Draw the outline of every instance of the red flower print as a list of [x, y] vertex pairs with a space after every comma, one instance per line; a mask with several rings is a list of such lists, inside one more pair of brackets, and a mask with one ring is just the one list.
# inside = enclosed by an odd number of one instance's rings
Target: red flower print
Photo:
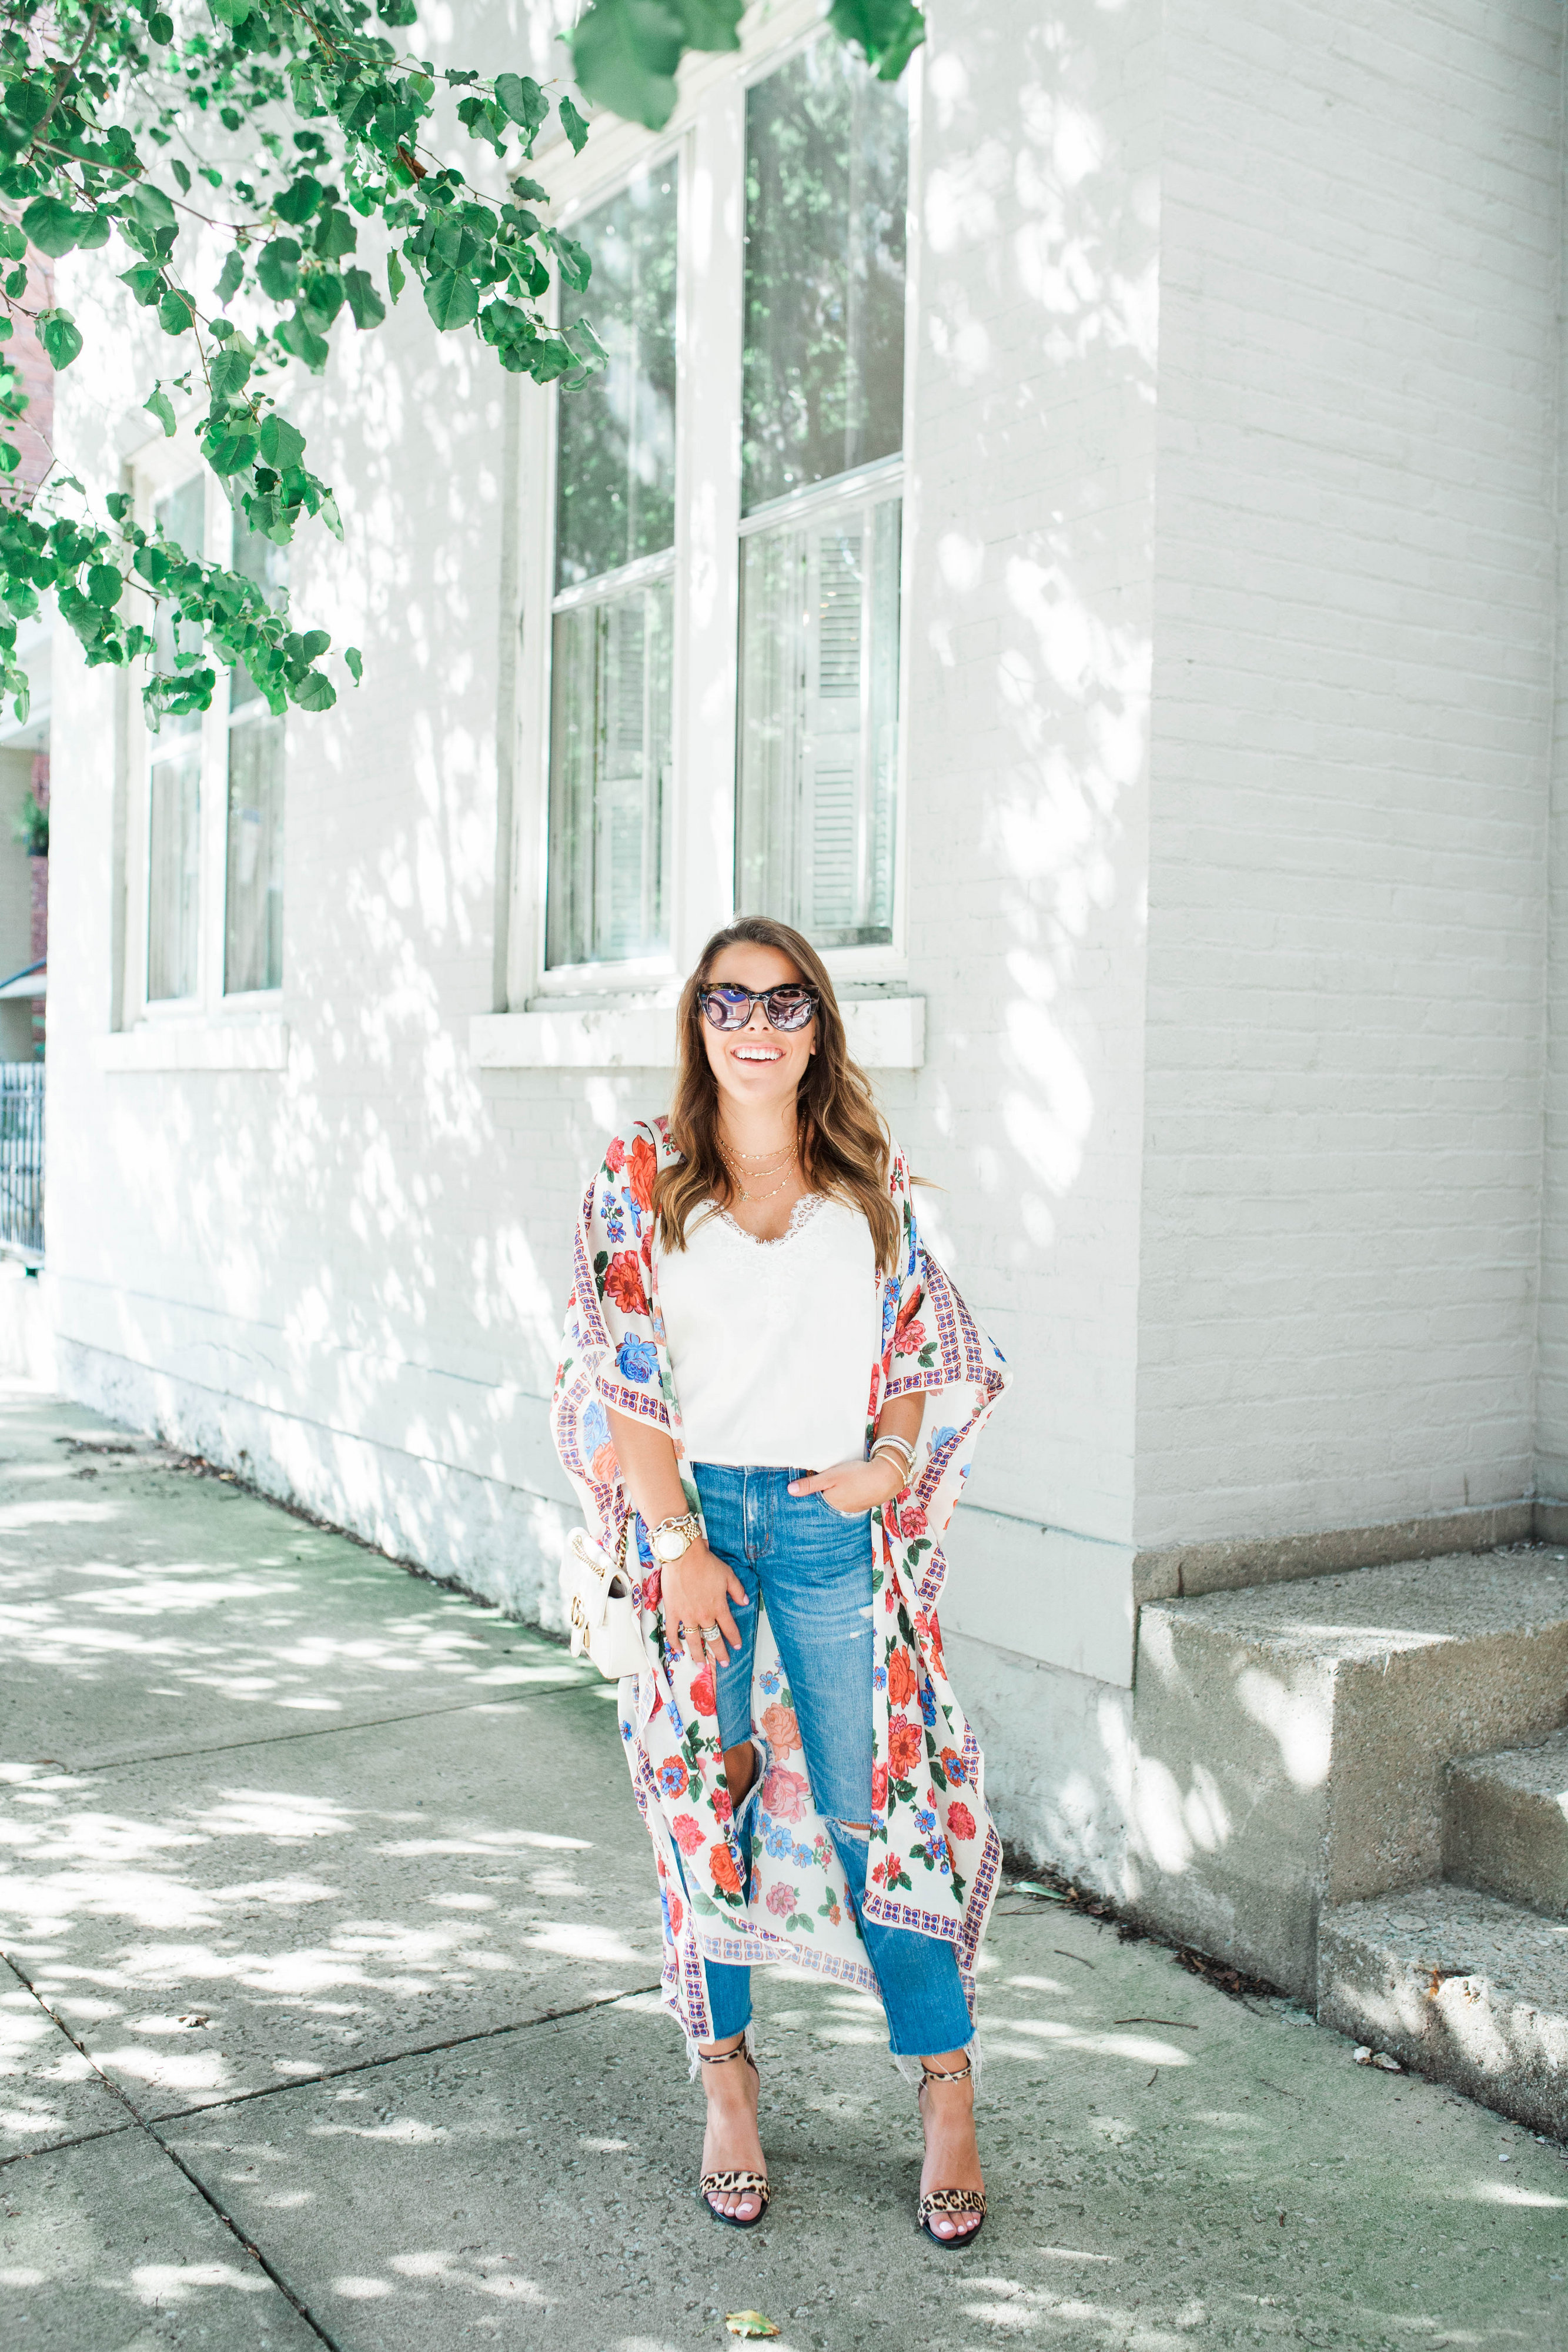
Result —
[[604, 1276], [604, 1291], [623, 1313], [630, 1315], [647, 1315], [647, 1301], [637, 1254], [628, 1250], [618, 1253], [611, 1259]]
[[640, 1208], [645, 1211], [652, 1207], [653, 1189], [657, 1164], [655, 1150], [645, 1138], [640, 1137], [633, 1141], [629, 1157], [629, 1181], [632, 1198]]
[[880, 1812], [885, 1810], [887, 1792], [888, 1775], [886, 1766], [882, 1764], [873, 1765], [872, 1782], [872, 1801], [873, 1811]]
[[625, 1148], [622, 1139], [617, 1137], [611, 1142], [605, 1156], [605, 1164], [612, 1173], [619, 1175], [625, 1163]]
[[760, 1800], [764, 1811], [777, 1819], [789, 1822], [798, 1822], [803, 1817], [810, 1794], [809, 1782], [804, 1776], [775, 1765], [765, 1775]]
[[691, 1692], [693, 1706], [699, 1715], [712, 1717], [716, 1715], [716, 1702], [714, 1666], [710, 1660], [694, 1678]]
[[926, 1655], [938, 1673], [945, 1673], [939, 1621], [936, 1611], [921, 1611], [916, 1612], [915, 1620], [915, 1630]]
[[706, 1832], [693, 1814], [685, 1814], [677, 1817], [672, 1826], [672, 1832], [684, 1855], [689, 1858], [706, 1843]]
[[721, 1785], [715, 1789], [711, 1802], [716, 1818], [722, 1822], [728, 1822], [733, 1815], [733, 1803], [727, 1787]]
[[608, 1486], [612, 1483], [617, 1466], [617, 1456], [613, 1445], [607, 1441], [594, 1451], [590, 1467], [594, 1484]]
[[732, 1895], [738, 1895], [742, 1890], [737, 1864], [727, 1846], [722, 1843], [716, 1843], [711, 1847], [709, 1854], [709, 1866], [714, 1882], [723, 1891]]
[[776, 1917], [786, 1917], [797, 1908], [797, 1895], [794, 1886], [778, 1883], [769, 1889], [767, 1898], [767, 1907]]
[[946, 1824], [950, 1834], [964, 1842], [972, 1841], [977, 1833], [975, 1820], [968, 1808], [962, 1801], [949, 1802], [946, 1811]]
[[784, 1758], [800, 1749], [801, 1744], [797, 1718], [793, 1710], [775, 1702], [765, 1710], [762, 1719], [762, 1727], [776, 1757]]
[[916, 1319], [906, 1324], [901, 1323], [895, 1330], [893, 1343], [895, 1353], [901, 1356], [916, 1354], [926, 1343], [926, 1335], [923, 1324]]
[[890, 1853], [886, 1864], [886, 1883], [890, 1889], [894, 1887], [903, 1870], [902, 1858]]
[[925, 1534], [928, 1527], [928, 1517], [923, 1506], [910, 1494], [904, 1497], [896, 1506], [897, 1530], [903, 1537], [913, 1538]]
[[915, 1696], [918, 1688], [918, 1680], [908, 1651], [901, 1645], [894, 1645], [890, 1654], [888, 1664], [888, 1696], [890, 1706], [902, 1707]]
[[967, 1779], [967, 1772], [961, 1754], [950, 1748], [941, 1750], [940, 1759], [946, 1778], [950, 1788], [962, 1786]]
[[889, 1764], [893, 1775], [899, 1779], [908, 1779], [921, 1761], [923, 1754], [923, 1737], [919, 1727], [900, 1718], [889, 1724]]
[[660, 1607], [662, 1599], [662, 1569], [655, 1566], [642, 1581], [642, 1605], [650, 1610], [656, 1610]]
[[672, 1895], [668, 1898], [668, 1908], [672, 1937], [679, 1937], [684, 1914], [684, 1909], [680, 1900]]
[[873, 1868], [870, 1874], [873, 1884], [880, 1885], [883, 1882], [886, 1873], [886, 1863], [880, 1860]]

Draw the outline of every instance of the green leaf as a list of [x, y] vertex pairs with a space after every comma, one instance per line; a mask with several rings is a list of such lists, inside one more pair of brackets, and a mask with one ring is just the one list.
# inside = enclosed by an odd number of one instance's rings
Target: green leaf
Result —
[[40, 311], [35, 322], [37, 337], [52, 367], [58, 372], [69, 366], [82, 350], [82, 338], [70, 313], [62, 308]]
[[93, 564], [88, 572], [88, 594], [94, 603], [106, 609], [112, 609], [118, 603], [123, 588], [122, 575], [117, 566], [110, 564]]
[[257, 436], [255, 427], [246, 420], [236, 420], [208, 433], [203, 439], [203, 451], [213, 471], [221, 478], [225, 478], [254, 465], [257, 449]]
[[159, 322], [165, 331], [172, 335], [183, 334], [193, 324], [194, 311], [189, 298], [172, 288], [164, 293], [158, 305]]
[[385, 320], [386, 310], [368, 272], [356, 267], [343, 272], [342, 280], [356, 327], [361, 330], [374, 328]]
[[26, 248], [26, 239], [19, 226], [14, 222], [0, 223], [0, 257], [12, 260], [24, 258]]
[[164, 47], [172, 43], [174, 28], [172, 18], [164, 12], [161, 10], [154, 12], [148, 20], [147, 28], [150, 40], [156, 46]]
[[225, 259], [216, 286], [216, 298], [220, 304], [226, 304], [239, 289], [244, 278], [244, 259], [239, 248], [233, 247]]
[[468, 324], [476, 317], [478, 307], [478, 292], [472, 278], [450, 269], [434, 271], [426, 280], [423, 289], [427, 310], [439, 331], [449, 331]]
[[86, 250], [97, 249], [108, 243], [112, 224], [112, 215], [106, 210], [99, 208], [91, 214], [78, 216], [77, 240], [78, 249]]
[[22, 297], [26, 291], [28, 272], [25, 262], [7, 274], [5, 282], [5, 293], [13, 299]]
[[416, 0], [377, 0], [377, 13], [382, 22], [390, 26], [402, 27], [415, 24], [417, 17]]
[[252, 0], [208, 0], [209, 11], [216, 21], [232, 28], [244, 23], [253, 13]]
[[[558, 110], [562, 127], [575, 153], [580, 154], [587, 140], [589, 125], [569, 96], [562, 94]], [[536, 194], [541, 197], [547, 193], [542, 189], [536, 189], [534, 183], [519, 184], [524, 193]]]
[[26, 236], [38, 250], [52, 258], [60, 257], [73, 250], [78, 242], [78, 230], [90, 223], [91, 215], [79, 215], [56, 196], [47, 194], [36, 197], [23, 213], [21, 226]]
[[582, 246], [562, 233], [552, 229], [546, 232], [546, 242], [557, 256], [563, 283], [578, 292], [587, 288], [591, 272], [591, 258]]
[[324, 258], [337, 259], [354, 250], [357, 244], [357, 229], [349, 214], [334, 207], [325, 213], [318, 226], [314, 241], [314, 250]]
[[690, 49], [705, 51], [734, 51], [740, 47], [737, 26], [744, 10], [745, 0], [675, 0], [684, 24], [685, 44]]
[[289, 685], [290, 698], [302, 709], [312, 712], [325, 710], [333, 707], [337, 699], [336, 691], [327, 678], [319, 673], [313, 671], [307, 673], [298, 685]]
[[406, 283], [406, 276], [400, 257], [395, 251], [389, 253], [387, 259], [387, 270], [389, 289], [392, 304], [396, 304]]
[[306, 436], [282, 415], [274, 411], [266, 418], [260, 429], [260, 453], [263, 463], [281, 472], [298, 464], [306, 446]]
[[214, 358], [209, 370], [209, 385], [214, 404], [230, 398], [243, 390], [248, 381], [252, 367], [252, 356], [241, 341], [223, 350]]
[[510, 120], [521, 125], [530, 138], [547, 118], [549, 105], [539, 85], [531, 78], [507, 71], [497, 77], [495, 87], [496, 100]]
[[685, 44], [684, 18], [664, 0], [593, 0], [569, 38], [576, 82], [587, 98], [651, 129], [662, 129], [673, 110], [676, 95], [674, 76]]
[[150, 264], [139, 264], [122, 274], [120, 281], [127, 285], [139, 303], [148, 308], [159, 300], [163, 290], [164, 283], [162, 270]]
[[328, 651], [331, 642], [329, 633], [318, 629], [304, 634], [301, 643], [304, 658], [308, 662], [313, 662]]
[[20, 453], [16, 446], [9, 441], [0, 440], [0, 475], [7, 476], [16, 470], [20, 463]]
[[190, 171], [181, 159], [174, 158], [171, 160], [172, 172], [183, 194], [188, 194], [192, 184]]
[[350, 673], [357, 688], [361, 683], [362, 678], [362, 656], [359, 648], [349, 646], [344, 652], [344, 661]]
[[256, 274], [262, 291], [274, 300], [286, 301], [292, 294], [298, 276], [301, 247], [293, 238], [274, 238], [263, 249]]
[[160, 383], [142, 406], [162, 425], [166, 437], [172, 437], [176, 430], [176, 422], [172, 404]]
[[298, 177], [275, 202], [273, 208], [279, 217], [292, 226], [301, 226], [314, 215], [325, 192], [319, 181], [308, 173]]
[[908, 0], [834, 0], [828, 13], [828, 22], [843, 41], [859, 47], [880, 79], [890, 81], [897, 80], [914, 52], [925, 39], [925, 24], [922, 11]]

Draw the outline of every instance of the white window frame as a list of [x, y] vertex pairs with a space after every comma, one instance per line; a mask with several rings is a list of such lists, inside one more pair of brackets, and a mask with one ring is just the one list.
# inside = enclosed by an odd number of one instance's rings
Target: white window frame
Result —
[[[140, 666], [130, 673], [128, 684], [125, 950], [122, 1027], [277, 1021], [283, 988], [225, 993], [227, 874], [228, 753], [231, 719], [228, 670], [217, 663], [217, 682], [198, 731], [202, 767], [198, 868], [197, 979], [193, 993], [178, 999], [151, 999], [148, 994], [151, 861], [151, 770], [154, 739], [146, 720], [141, 692], [146, 672]], [[172, 438], [145, 446], [132, 461], [131, 486], [135, 520], [150, 531], [158, 500], [196, 476], [204, 484], [204, 550], [205, 560], [227, 563], [232, 554], [234, 517], [221, 486], [204, 464], [193, 426], [185, 425]], [[131, 614], [150, 627], [149, 608]]]
[[[747, 91], [815, 39], [837, 37], [823, 27], [819, 0], [786, 0], [762, 22], [743, 24], [739, 55], [687, 60], [673, 120], [657, 134], [607, 118], [597, 121], [580, 158], [559, 145], [545, 159], [559, 220], [567, 228], [643, 173], [673, 160], [678, 166], [674, 590], [672, 743], [674, 802], [665, 902], [671, 951], [664, 957], [548, 968], [545, 961], [549, 804], [550, 656], [554, 609], [556, 409], [559, 394], [522, 400], [519, 423], [518, 665], [510, 906], [507, 911], [507, 1005], [515, 1011], [672, 1001], [710, 933], [734, 915], [741, 539], [833, 496], [833, 485], [811, 485], [742, 521], [740, 452], [745, 140]], [[836, 984], [884, 989], [907, 978], [907, 774], [913, 562], [913, 439], [918, 252], [913, 194], [919, 184], [920, 53], [907, 68], [910, 197], [906, 231], [904, 410], [902, 455], [836, 480], [849, 493], [870, 473], [904, 498], [892, 942], [823, 950]], [[581, 305], [592, 316], [591, 285]]]

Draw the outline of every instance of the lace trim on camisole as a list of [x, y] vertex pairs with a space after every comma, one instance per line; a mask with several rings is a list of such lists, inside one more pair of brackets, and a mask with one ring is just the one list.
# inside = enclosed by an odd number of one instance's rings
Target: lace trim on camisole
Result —
[[717, 1221], [751, 1247], [763, 1250], [776, 1250], [784, 1246], [810, 1220], [823, 1204], [826, 1195], [812, 1193], [802, 1196], [794, 1205], [784, 1234], [773, 1237], [760, 1237], [748, 1233], [727, 1210], [714, 1204], [714, 1213]]

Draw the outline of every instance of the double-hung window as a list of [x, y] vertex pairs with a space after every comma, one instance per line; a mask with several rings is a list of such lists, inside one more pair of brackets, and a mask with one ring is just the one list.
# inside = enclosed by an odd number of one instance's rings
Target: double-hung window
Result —
[[[208, 712], [163, 717], [155, 730], [139, 718], [133, 728], [141, 784], [131, 829], [125, 1002], [128, 1018], [234, 1009], [275, 1001], [282, 982], [283, 936], [284, 719], [276, 717], [244, 668], [226, 675], [221, 667]], [[203, 557], [215, 549], [277, 604], [287, 593], [287, 552], [248, 529], [207, 471], [180, 470], [176, 446], [172, 478], [145, 486], [141, 512], [190, 555]], [[173, 675], [179, 654], [199, 650], [199, 643], [164, 599], [153, 616], [154, 667]]]
[[[609, 355], [601, 375], [554, 394], [554, 445], [524, 477], [554, 481], [549, 498], [524, 510], [534, 589], [524, 589], [523, 764], [519, 812], [539, 848], [520, 838], [516, 937], [538, 943], [512, 961], [511, 1000], [673, 980], [707, 931], [738, 911], [782, 917], [831, 954], [845, 977], [891, 975], [900, 944], [901, 661], [908, 102], [830, 35], [742, 55], [695, 78], [662, 143], [622, 127], [605, 144], [620, 176], [583, 189], [567, 221], [593, 264], [581, 302]], [[596, 168], [591, 141], [577, 171]]]

